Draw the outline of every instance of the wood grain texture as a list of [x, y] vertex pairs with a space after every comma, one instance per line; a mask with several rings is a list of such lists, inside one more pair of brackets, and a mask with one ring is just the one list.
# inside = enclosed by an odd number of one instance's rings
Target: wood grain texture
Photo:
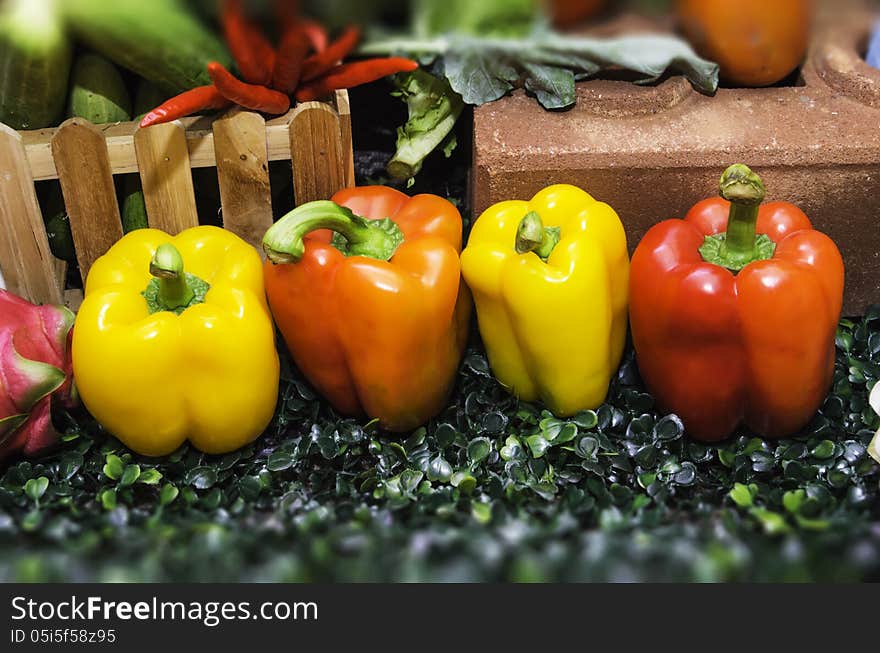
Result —
[[80, 118], [73, 118], [64, 122], [52, 137], [51, 146], [69, 218], [78, 262], [84, 279], [95, 260], [102, 255], [123, 235], [119, 210], [106, 143], [102, 131], [87, 121]]
[[[126, 122], [99, 126], [106, 138], [113, 174], [138, 173], [138, 165], [134, 144], [134, 134], [139, 130], [136, 122]], [[190, 158], [190, 163], [193, 168], [215, 167], [215, 159], [212, 126], [215, 117], [192, 117], [179, 120], [186, 130], [186, 140]], [[58, 178], [51, 151], [50, 142], [57, 128], [19, 132], [25, 145], [34, 180], [38, 181]], [[290, 149], [288, 126], [294, 110], [266, 122], [267, 149], [270, 161], [290, 160]]]
[[233, 110], [229, 115], [213, 122], [214, 145], [222, 207], [223, 227], [240, 236], [262, 253], [261, 240], [266, 231], [273, 223], [265, 120], [257, 113]]
[[290, 142], [295, 201], [297, 205], [317, 200], [327, 200], [337, 191], [346, 187], [346, 177], [343, 164], [343, 149], [339, 116], [333, 108], [326, 104], [318, 102], [308, 102], [296, 106], [290, 125]]
[[5, 125], [0, 124], [0, 265], [7, 288], [14, 293], [35, 303], [61, 303], [63, 285], [59, 284], [56, 268], [56, 259], [52, 257], [24, 146], [18, 133]]
[[134, 144], [144, 195], [149, 225], [173, 235], [198, 224], [198, 220], [187, 141], [182, 125], [174, 122], [139, 129], [134, 136]]
[[345, 176], [346, 187], [354, 187], [356, 182], [355, 177], [352, 120], [349, 98], [347, 91], [343, 90], [337, 90], [334, 96], [334, 105], [339, 116], [343, 153], [343, 164]]
[[[98, 126], [105, 135], [113, 174], [119, 174], [139, 172], [133, 141], [139, 125], [135, 122], [109, 124]], [[185, 129], [191, 167], [196, 168], [215, 166], [215, 157], [212, 126], [213, 121], [223, 117], [219, 115], [189, 117], [179, 120]], [[51, 140], [57, 129], [48, 128], [20, 132], [27, 154], [33, 179], [39, 181], [58, 178], [51, 150]], [[266, 138], [269, 161], [291, 160], [291, 153], [288, 127], [297, 108], [293, 108], [285, 114], [266, 121]], [[343, 132], [350, 129], [350, 111], [347, 91], [337, 91], [333, 103], [340, 115]], [[349, 171], [353, 178], [353, 156]], [[350, 140], [343, 134], [343, 146]]]

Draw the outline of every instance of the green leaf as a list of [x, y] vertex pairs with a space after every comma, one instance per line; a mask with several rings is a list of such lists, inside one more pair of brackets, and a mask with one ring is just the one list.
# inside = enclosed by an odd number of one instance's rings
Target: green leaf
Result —
[[827, 520], [808, 519], [799, 515], [795, 518], [797, 523], [802, 529], [810, 531], [815, 531], [819, 532], [828, 530], [831, 526], [831, 522]]
[[119, 482], [120, 487], [125, 487], [134, 484], [139, 478], [141, 473], [139, 465], [135, 464], [131, 464], [126, 466]]
[[76, 474], [82, 466], [84, 462], [84, 459], [83, 455], [77, 452], [65, 452], [62, 456], [59, 465], [59, 477], [63, 480], [68, 480]]
[[520, 455], [522, 448], [521, 441], [515, 436], [510, 436], [505, 440], [505, 445], [499, 452], [501, 458], [506, 461], [511, 461], [516, 459]]
[[453, 472], [451, 465], [442, 456], [438, 455], [432, 459], [429, 463], [427, 474], [428, 479], [432, 481], [441, 481], [445, 482], [450, 480]]
[[119, 480], [122, 476], [125, 469], [125, 465], [121, 459], [114, 454], [109, 454], [106, 458], [106, 462], [103, 468], [104, 475], [113, 480]]
[[510, 63], [511, 59], [505, 56], [503, 50], [473, 47], [472, 41], [455, 39], [460, 47], [451, 47], [445, 54], [443, 62], [443, 71], [453, 91], [459, 95], [466, 104], [479, 105], [500, 99], [514, 88], [514, 84], [520, 80], [520, 72]]
[[159, 494], [159, 499], [160, 505], [164, 506], [173, 503], [178, 496], [179, 492], [176, 486], [170, 483], [166, 483], [162, 488]]
[[488, 503], [479, 503], [475, 502], [471, 504], [471, 514], [480, 524], [488, 524], [492, 518], [492, 506]]
[[663, 441], [671, 441], [680, 438], [685, 432], [684, 426], [680, 418], [675, 415], [667, 415], [657, 421], [654, 427], [654, 437]]
[[451, 485], [458, 488], [464, 495], [470, 495], [476, 487], [477, 481], [475, 477], [465, 471], [460, 471], [453, 474], [450, 480]]
[[485, 437], [479, 437], [470, 441], [467, 448], [467, 454], [469, 461], [473, 464], [479, 463], [486, 459], [491, 451], [491, 441]]
[[105, 510], [110, 511], [116, 508], [117, 504], [117, 494], [115, 490], [111, 489], [108, 489], [103, 491], [100, 495], [100, 500], [102, 505]]
[[586, 410], [578, 413], [571, 419], [577, 426], [586, 430], [594, 429], [598, 424], [598, 417], [595, 411], [591, 410]]
[[719, 449], [718, 454], [719, 462], [721, 462], [725, 467], [732, 468], [734, 465], [736, 454], [728, 450], [724, 449]]
[[24, 486], [24, 492], [30, 499], [36, 503], [42, 498], [49, 485], [49, 479], [42, 475], [41, 477], [29, 479]]
[[558, 445], [567, 443], [575, 439], [578, 434], [578, 427], [573, 423], [566, 423], [558, 431], [552, 442], [553, 445]]
[[285, 451], [275, 451], [268, 458], [267, 465], [267, 469], [273, 472], [277, 472], [285, 470], [291, 467], [294, 463], [294, 455]]
[[780, 535], [790, 532], [791, 529], [783, 516], [778, 513], [763, 508], [753, 507], [751, 513], [761, 524], [765, 532], [769, 535]]
[[404, 470], [399, 476], [400, 486], [403, 492], [407, 494], [411, 494], [415, 493], [424, 476], [423, 472], [416, 470]]
[[197, 489], [204, 490], [210, 488], [217, 480], [217, 473], [213, 468], [205, 466], [201, 466], [192, 469], [187, 472], [184, 477], [184, 483], [191, 485]]
[[420, 171], [426, 157], [439, 147], [445, 144], [444, 153], [448, 158], [457, 142], [452, 131], [464, 107], [462, 97], [453, 91], [447, 80], [436, 77], [420, 68], [412, 72], [396, 76], [395, 83], [401, 97], [407, 104], [408, 120], [397, 132], [396, 152], [387, 165], [387, 172], [394, 179], [411, 179]]
[[817, 444], [811, 451], [812, 456], [819, 459], [828, 459], [833, 455], [835, 447], [834, 443], [831, 441], [826, 439]]
[[645, 34], [611, 38], [592, 38], [561, 34], [550, 30], [535, 29], [530, 34], [517, 38], [474, 37], [460, 32], [437, 38], [407, 40], [388, 38], [366, 44], [361, 50], [363, 54], [390, 54], [404, 52], [442, 57], [440, 66], [451, 87], [467, 104], [480, 105], [500, 99], [520, 82], [535, 93], [538, 100], [547, 108], [563, 108], [574, 103], [573, 80], [585, 79], [605, 70], [618, 69], [629, 71], [635, 83], [654, 83], [667, 73], [685, 75], [699, 91], [712, 94], [718, 87], [719, 65], [700, 58], [686, 41], [674, 36]]
[[598, 440], [594, 437], [590, 436], [585, 436], [580, 438], [575, 446], [575, 453], [582, 458], [592, 458], [599, 448]]
[[744, 508], [752, 506], [753, 500], [753, 493], [749, 487], [740, 483], [735, 483], [734, 487], [729, 493], [730, 498], [740, 507]]
[[570, 70], [560, 67], [524, 62], [523, 67], [525, 75], [524, 85], [526, 90], [534, 94], [541, 105], [546, 109], [559, 109], [568, 107], [574, 104], [576, 99], [575, 88], [575, 74]]
[[154, 468], [150, 468], [143, 471], [137, 479], [139, 483], [149, 485], [156, 485], [163, 477], [162, 473]]
[[806, 497], [806, 492], [802, 489], [798, 489], [796, 490], [788, 491], [783, 496], [783, 504], [787, 511], [793, 514], [797, 514]]
[[245, 476], [238, 480], [239, 491], [244, 499], [247, 501], [254, 501], [260, 494], [263, 488], [259, 478], [252, 476]]
[[547, 450], [550, 446], [550, 444], [542, 434], [535, 434], [524, 438], [530, 450], [533, 457], [537, 459], [542, 458]]

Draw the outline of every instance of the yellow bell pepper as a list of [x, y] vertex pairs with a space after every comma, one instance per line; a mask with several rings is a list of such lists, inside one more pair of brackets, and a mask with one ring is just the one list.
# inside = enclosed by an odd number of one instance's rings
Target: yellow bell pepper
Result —
[[539, 192], [531, 201], [504, 201], [489, 208], [475, 222], [466, 248], [461, 255], [463, 275], [474, 296], [480, 330], [494, 375], [515, 395], [527, 401], [541, 400], [559, 417], [599, 406], [606, 396], [611, 377], [619, 364], [626, 337], [629, 264], [625, 233], [616, 212], [605, 203], [597, 202], [585, 191], [570, 185], [553, 185]]
[[278, 393], [279, 367], [272, 320], [265, 300], [261, 259], [255, 250], [236, 235], [211, 225], [184, 230], [176, 238], [155, 229], [136, 230], [125, 236], [94, 263], [88, 275], [84, 301], [75, 321], [72, 351], [74, 374], [82, 401], [95, 418], [136, 453], [152, 456], [169, 454], [187, 440], [205, 453], [225, 453], [241, 447], [261, 434], [272, 418]]

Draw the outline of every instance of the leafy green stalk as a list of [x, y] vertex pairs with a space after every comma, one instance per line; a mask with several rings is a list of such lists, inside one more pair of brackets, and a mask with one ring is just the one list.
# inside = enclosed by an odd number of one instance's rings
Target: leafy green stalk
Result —
[[446, 80], [438, 78], [423, 70], [419, 69], [413, 72], [398, 76], [396, 82], [399, 96], [407, 103], [409, 115], [407, 123], [398, 129], [397, 150], [387, 167], [388, 174], [394, 179], [407, 179], [417, 175], [425, 158], [446, 140], [452, 131], [464, 105], [461, 96], [453, 91]]
[[424, 158], [444, 141], [461, 111], [462, 103], [478, 106], [499, 99], [518, 87], [524, 87], [546, 109], [565, 109], [576, 102], [576, 83], [611, 69], [631, 71], [635, 84], [653, 84], [666, 74], [684, 74], [700, 92], [712, 93], [717, 89], [719, 69], [717, 64], [701, 59], [685, 41], [673, 36], [641, 35], [609, 39], [586, 38], [563, 35], [539, 26], [524, 36], [475, 36], [458, 29], [441, 35], [419, 36], [426, 28], [414, 30], [417, 36], [374, 40], [360, 49], [364, 55], [406, 54], [421, 59], [423, 65], [434, 63], [434, 72], [444, 81], [433, 81], [427, 73], [420, 71], [402, 79], [398, 84], [400, 94], [409, 105], [409, 121], [398, 133], [397, 153], [387, 170], [392, 177], [407, 178], [417, 173]]

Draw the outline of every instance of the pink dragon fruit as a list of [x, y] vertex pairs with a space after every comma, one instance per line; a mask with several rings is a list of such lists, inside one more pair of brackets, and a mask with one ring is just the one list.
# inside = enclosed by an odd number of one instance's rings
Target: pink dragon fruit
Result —
[[74, 315], [65, 307], [50, 305], [34, 305], [0, 288], [0, 460], [14, 453], [21, 452], [31, 457], [56, 444], [57, 438], [51, 419], [51, 402], [56, 399], [71, 408], [76, 402], [75, 391], [72, 381], [72, 364], [70, 354], [70, 341]]

